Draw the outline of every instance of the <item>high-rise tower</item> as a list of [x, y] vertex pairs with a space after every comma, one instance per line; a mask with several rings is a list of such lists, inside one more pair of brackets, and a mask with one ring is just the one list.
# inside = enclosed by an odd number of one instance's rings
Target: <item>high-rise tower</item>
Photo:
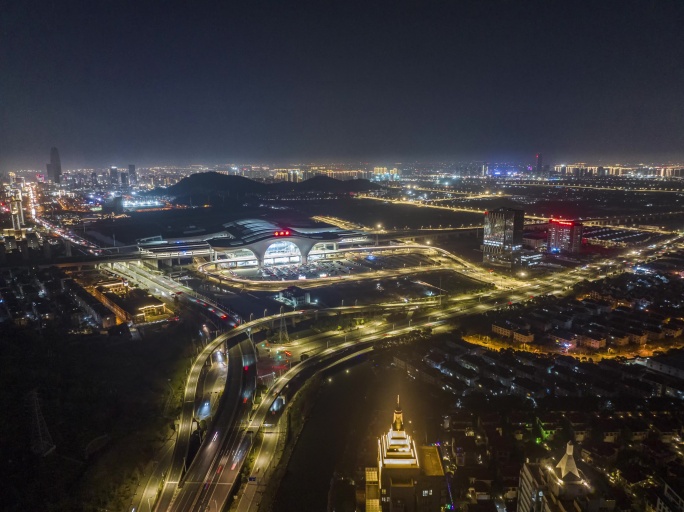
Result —
[[542, 155], [541, 153], [537, 153], [536, 158], [536, 172], [537, 176], [541, 176], [543, 169], [542, 159]]
[[582, 223], [573, 220], [569, 221], [550, 219], [549, 226], [547, 244], [547, 248], [548, 252], [553, 253], [565, 252], [573, 254], [579, 253], [581, 250], [583, 227]]
[[112, 166], [109, 171], [110, 184], [116, 187], [120, 186], [120, 178], [118, 169], [116, 166]]
[[520, 263], [524, 222], [524, 211], [510, 208], [499, 208], [485, 212], [483, 243], [482, 247], [483, 253], [483, 262], [495, 265], [501, 265], [509, 267], [515, 266]]
[[46, 164], [47, 170], [48, 180], [52, 181], [55, 183], [60, 183], [61, 179], [62, 171], [60, 158], [58, 150], [56, 147], [52, 147], [50, 151], [50, 163]]
[[128, 167], [128, 177], [130, 185], [135, 185], [137, 184], [137, 180], [136, 167], [134, 164], [129, 164]]

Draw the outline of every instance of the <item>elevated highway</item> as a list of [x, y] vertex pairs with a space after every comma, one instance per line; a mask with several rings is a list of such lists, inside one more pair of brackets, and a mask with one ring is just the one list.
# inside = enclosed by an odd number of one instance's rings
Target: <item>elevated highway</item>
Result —
[[[218, 479], [209, 479], [209, 467], [221, 474], [226, 467], [216, 461], [227, 460], [244, 438], [236, 435], [233, 426], [236, 419], [245, 419], [246, 406], [251, 399], [254, 388], [256, 358], [252, 343], [244, 339], [248, 331], [252, 332], [282, 318], [308, 318], [321, 316], [334, 316], [344, 313], [375, 311], [388, 308], [403, 309], [416, 309], [417, 304], [402, 304], [381, 306], [353, 306], [323, 310], [295, 311], [271, 316], [245, 323], [226, 333], [222, 334], [206, 345], [194, 361], [189, 371], [184, 392], [180, 419], [178, 423], [177, 436], [170, 465], [155, 510], [183, 510], [178, 503], [185, 507], [195, 502], [187, 496], [193, 492], [201, 492], [200, 487], [208, 481], [210, 485], [226, 485], [225, 479], [238, 476], [240, 468], [227, 472], [226, 476]], [[201, 450], [190, 465], [186, 463], [191, 436], [194, 430], [197, 393], [207, 363], [215, 351], [225, 348], [228, 353], [229, 366], [226, 388], [219, 407], [219, 414], [214, 422], [215, 427], [210, 442], [203, 443]], [[339, 350], [352, 346], [353, 341], [331, 347], [324, 355], [334, 354]], [[186, 482], [190, 484], [189, 490], [184, 491]], [[217, 466], [223, 466], [220, 472]]]

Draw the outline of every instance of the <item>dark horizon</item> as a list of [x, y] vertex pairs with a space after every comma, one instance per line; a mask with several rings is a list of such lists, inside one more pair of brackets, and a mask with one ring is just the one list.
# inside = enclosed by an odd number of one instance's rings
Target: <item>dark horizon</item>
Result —
[[0, 21], [3, 102], [0, 108], [0, 170], [45, 168], [51, 146], [59, 147], [64, 169], [134, 164], [138, 165], [245, 162], [361, 161], [379, 163], [418, 161], [513, 161], [534, 163], [535, 154], [541, 151], [547, 164], [575, 161], [667, 163], [684, 160], [684, 65], [684, 43], [679, 26], [684, 17], [682, 2], [499, 2], [422, 3], [398, 2], [281, 5], [256, 2], [238, 6], [195, 3], [148, 4], [121, 1], [115, 4], [38, 2], [5, 6]]

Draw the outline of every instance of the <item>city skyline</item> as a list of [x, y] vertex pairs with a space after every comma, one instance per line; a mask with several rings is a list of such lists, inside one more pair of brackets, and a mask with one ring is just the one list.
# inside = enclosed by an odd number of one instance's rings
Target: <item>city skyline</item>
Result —
[[[683, 168], [635, 168], [581, 164], [553, 165], [537, 155], [535, 165], [416, 165], [263, 167], [237, 166], [211, 173], [205, 168], [144, 168], [132, 163], [60, 174], [59, 148], [53, 146], [48, 176], [8, 172], [0, 190], [0, 325], [3, 350], [12, 355], [2, 373], [10, 375], [3, 407], [19, 421], [1, 424], [11, 442], [1, 452], [18, 470], [7, 475], [8, 488], [30, 511], [52, 502], [55, 509], [159, 510], [223, 510], [232, 500], [239, 510], [276, 509], [282, 512], [323, 509], [330, 501], [370, 512], [458, 510], [482, 503], [497, 511], [526, 511], [530, 503], [567, 510], [598, 511], [663, 510], [682, 487], [675, 478], [661, 481], [663, 453], [673, 460], [682, 452], [684, 377], [684, 289]], [[639, 469], [643, 490], [624, 480], [632, 443], [641, 439], [646, 457]], [[90, 477], [103, 470], [109, 477], [99, 485]], [[93, 455], [86, 470], [70, 464]], [[293, 457], [281, 457], [283, 443]], [[140, 479], [141, 466], [152, 468]]]
[[[89, 165], [71, 165], [63, 168], [67, 172], [95, 171], [99, 170], [107, 172], [113, 168], [145, 169], [166, 169], [189, 170], [204, 172], [226, 169], [233, 167], [248, 167], [269, 169], [288, 168], [325, 167], [342, 169], [347, 167], [364, 168], [371, 172], [380, 165], [399, 167], [407, 169], [426, 169], [433, 167], [435, 171], [447, 171], [449, 167], [457, 168], [487, 166], [487, 173], [492, 165], [512, 168], [517, 167], [528, 172], [538, 173], [549, 168], [573, 167], [590, 168], [606, 167], [643, 168], [675, 168], [684, 167], [684, 157], [680, 160], [613, 160], [601, 158], [590, 159], [584, 158], [557, 160], [545, 158], [543, 166], [538, 165], [538, 153], [532, 153], [516, 159], [491, 160], [475, 159], [470, 160], [448, 159], [433, 159], [395, 161], [390, 159], [348, 160], [323, 159], [317, 160], [295, 159], [246, 159], [219, 161], [197, 160], [183, 162], [155, 161], [134, 164], [128, 163], [131, 159], [124, 157], [108, 161], [93, 162]], [[0, 168], [0, 172], [34, 172], [47, 175], [46, 168], [40, 164], [34, 165]], [[51, 150], [45, 153], [50, 156]]]
[[[60, 147], [65, 168], [84, 167], [125, 159], [143, 166], [156, 162], [299, 160], [391, 161], [456, 159], [469, 160], [530, 160], [542, 152], [545, 162], [598, 159], [605, 161], [666, 161], [684, 159], [681, 143], [684, 71], [680, 65], [684, 46], [675, 22], [684, 14], [682, 3], [634, 3], [585, 5], [497, 2], [491, 7], [474, 2], [420, 6], [407, 3], [331, 6], [308, 9], [304, 5], [219, 7], [168, 5], [164, 10], [123, 2], [112, 12], [94, 4], [77, 9], [47, 5], [40, 9], [10, 8], [2, 20], [4, 72], [0, 84], [7, 100], [0, 112], [0, 170], [43, 167], [45, 148]], [[183, 26], [173, 37], [159, 37], [171, 26]]]
[[36, 0], [3, 4], [0, 14], [0, 377], [2, 504], [9, 510], [168, 512], [353, 512], [684, 512], [684, 68], [684, 0], [441, 0], [182, 2]]

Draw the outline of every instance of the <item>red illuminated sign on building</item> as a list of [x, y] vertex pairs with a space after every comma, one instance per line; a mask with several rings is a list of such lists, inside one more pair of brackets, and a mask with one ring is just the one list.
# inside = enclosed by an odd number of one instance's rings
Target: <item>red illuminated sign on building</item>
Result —
[[550, 223], [560, 224], [558, 225], [573, 226], [575, 223], [572, 221], [563, 221], [555, 219], [551, 219]]

